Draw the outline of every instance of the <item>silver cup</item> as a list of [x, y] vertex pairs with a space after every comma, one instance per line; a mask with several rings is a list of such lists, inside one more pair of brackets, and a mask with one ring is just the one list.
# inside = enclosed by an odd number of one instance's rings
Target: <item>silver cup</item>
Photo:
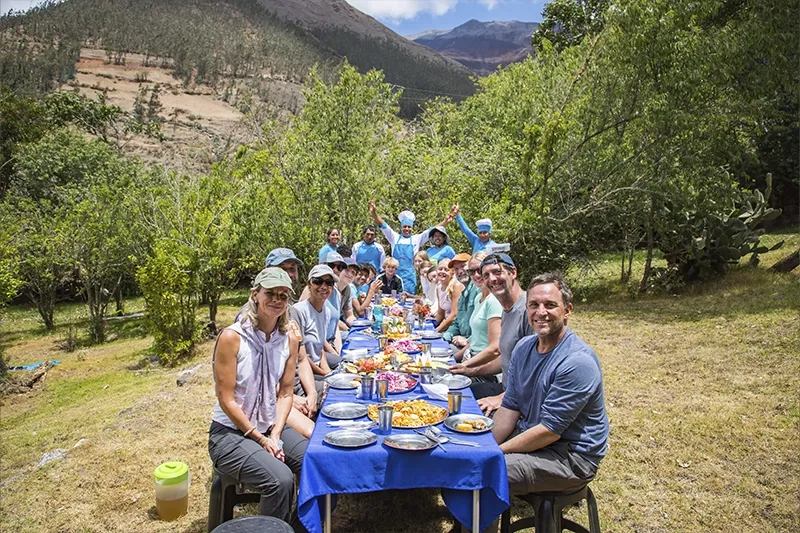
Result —
[[362, 399], [372, 399], [373, 392], [374, 378], [370, 376], [363, 376], [361, 380], [361, 393]]
[[431, 355], [432, 343], [428, 342], [423, 342], [421, 343], [422, 347], [422, 351], [424, 355], [430, 357]]
[[381, 350], [384, 351], [386, 350], [388, 338], [384, 336], [380, 336], [379, 338], [380, 346]]
[[376, 387], [376, 392], [378, 401], [384, 402], [387, 398], [388, 392], [388, 379], [375, 379]]
[[406, 301], [406, 294], [404, 293], [402, 293], [399, 298], [401, 306], [402, 305], [404, 305]]
[[391, 434], [392, 426], [393, 410], [393, 406], [389, 405], [382, 405], [378, 407], [378, 432], [384, 435], [388, 435]]
[[390, 355], [390, 359], [391, 365], [395, 370], [399, 369], [400, 365], [400, 364], [397, 357], [397, 352], [392, 351]]
[[450, 391], [448, 394], [448, 409], [451, 415], [459, 414], [461, 409], [462, 401], [463, 396], [461, 391]]
[[431, 367], [421, 367], [419, 371], [419, 380], [421, 384], [432, 384], [432, 371]]
[[387, 335], [388, 331], [388, 323], [384, 322], [382, 322], [381, 327], [381, 331], [383, 335]]
[[392, 290], [391, 293], [392, 298], [395, 298], [396, 300], [397, 294], [397, 290]]

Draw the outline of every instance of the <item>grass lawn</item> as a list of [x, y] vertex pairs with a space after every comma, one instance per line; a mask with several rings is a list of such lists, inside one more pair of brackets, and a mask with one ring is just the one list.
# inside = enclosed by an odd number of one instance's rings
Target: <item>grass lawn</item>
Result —
[[[800, 246], [800, 234], [767, 235], [767, 242], [786, 239], [784, 249], [764, 255], [760, 268], [739, 267], [723, 280], [687, 288], [681, 295], [639, 296], [618, 281], [618, 257], [601, 257], [592, 270], [570, 273], [576, 289], [576, 307], [571, 327], [598, 352], [603, 366], [607, 406], [611, 423], [610, 449], [593, 484], [604, 532], [672, 532], [800, 531], [798, 446], [800, 407], [800, 274], [773, 275], [765, 269], [787, 252]], [[72, 323], [84, 335], [86, 315], [83, 305], [59, 305], [56, 314], [57, 330], [49, 335], [40, 328], [35, 308], [21, 306], [7, 309], [0, 325], [0, 336], [13, 365], [54, 358], [63, 362], [50, 371], [43, 386], [29, 394], [0, 398], [0, 531], [37, 532], [205, 532], [211, 467], [207, 452], [207, 429], [215, 400], [210, 372], [211, 341], [199, 346], [195, 357], [176, 370], [137, 365], [151, 345], [138, 320], [111, 323], [115, 341], [66, 353], [57, 348]], [[343, 496], [334, 518], [335, 532], [447, 532], [453, 523], [435, 490]], [[165, 460], [183, 460], [191, 466], [190, 514], [173, 523], [155, 520], [152, 469]], [[219, 323], [229, 323], [246, 293], [228, 294], [220, 311]], [[194, 377], [182, 388], [175, 385], [179, 370], [200, 365]], [[64, 449], [66, 457], [36, 468], [44, 453]], [[126, 312], [142, 310], [141, 300], [126, 302]], [[571, 510], [571, 517], [585, 524], [583, 511]], [[634, 265], [633, 280], [641, 273], [642, 257]], [[522, 504], [515, 503], [515, 513], [526, 512]]]

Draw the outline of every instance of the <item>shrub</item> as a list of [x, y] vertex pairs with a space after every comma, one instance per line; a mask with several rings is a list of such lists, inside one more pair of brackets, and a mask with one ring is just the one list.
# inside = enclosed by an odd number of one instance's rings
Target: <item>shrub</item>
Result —
[[162, 365], [173, 366], [182, 359], [191, 355], [199, 335], [199, 328], [195, 315], [198, 304], [196, 288], [196, 276], [191, 254], [174, 243], [163, 239], [154, 246], [152, 255], [143, 266], [137, 270], [137, 280], [145, 298], [146, 305], [145, 322], [148, 332], [154, 336], [153, 348]]

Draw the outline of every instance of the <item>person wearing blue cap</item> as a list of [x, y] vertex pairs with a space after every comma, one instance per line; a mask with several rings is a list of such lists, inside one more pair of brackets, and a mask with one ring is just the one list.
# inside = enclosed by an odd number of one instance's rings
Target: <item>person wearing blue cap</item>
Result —
[[459, 227], [473, 247], [472, 252], [473, 255], [480, 251], [484, 251], [491, 252], [486, 248], [497, 243], [491, 238], [492, 228], [492, 222], [488, 217], [477, 221], [478, 234], [472, 231], [459, 213], [460, 209], [457, 204], [452, 207], [451, 214], [458, 223]]
[[385, 260], [386, 256], [384, 247], [379, 243], [375, 241], [377, 231], [377, 227], [369, 225], [365, 227], [362, 233], [362, 240], [354, 245], [352, 251], [354, 260], [359, 264], [368, 263], [375, 267], [376, 271], [380, 271]]
[[[436, 226], [432, 226], [421, 233], [413, 235], [413, 227], [416, 216], [410, 211], [406, 210], [400, 213], [398, 218], [401, 225], [401, 234], [394, 231], [380, 216], [377, 212], [374, 200], [370, 200], [369, 205], [370, 214], [375, 222], [384, 234], [391, 247], [391, 254], [399, 263], [397, 274], [402, 280], [407, 291], [415, 291], [417, 286], [416, 272], [413, 265], [413, 257], [419, 250], [422, 244], [428, 241], [430, 233]], [[448, 215], [438, 226], [443, 227], [453, 219]]]
[[437, 263], [445, 258], [450, 259], [454, 258], [456, 254], [453, 248], [449, 245], [450, 239], [448, 234], [443, 226], [435, 226], [430, 232], [430, 241], [432, 245], [426, 251], [430, 261], [433, 263]]
[[295, 254], [290, 248], [275, 248], [268, 253], [265, 263], [265, 267], [279, 267], [287, 273], [294, 284], [296, 284], [299, 278], [299, 267], [305, 265]]

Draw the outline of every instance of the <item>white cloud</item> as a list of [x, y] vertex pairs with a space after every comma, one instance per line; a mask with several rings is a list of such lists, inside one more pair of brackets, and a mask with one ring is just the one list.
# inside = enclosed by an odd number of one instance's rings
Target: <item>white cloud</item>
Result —
[[[459, 2], [459, 0], [347, 0], [348, 3], [361, 11], [377, 18], [389, 19], [393, 21], [399, 21], [413, 18], [420, 13], [430, 13], [434, 15], [443, 15], [455, 7]], [[480, 0], [484, 3], [488, 2], [496, 4], [496, 0]]]
[[478, 0], [479, 3], [486, 6], [488, 10], [492, 10], [499, 2], [500, 4], [502, 0]]

